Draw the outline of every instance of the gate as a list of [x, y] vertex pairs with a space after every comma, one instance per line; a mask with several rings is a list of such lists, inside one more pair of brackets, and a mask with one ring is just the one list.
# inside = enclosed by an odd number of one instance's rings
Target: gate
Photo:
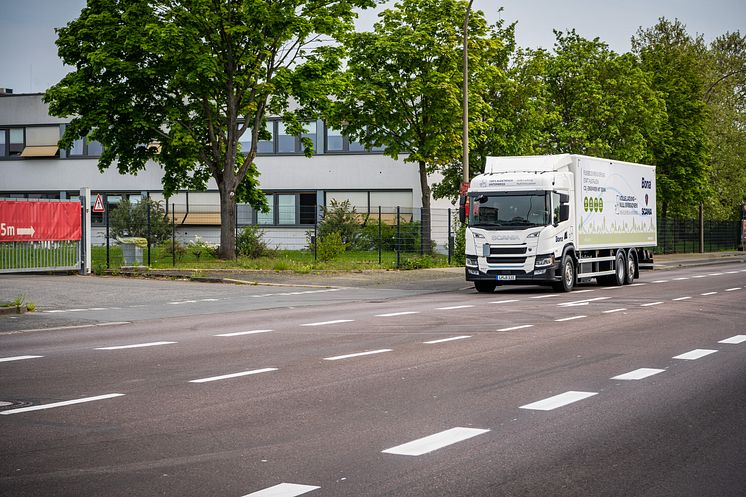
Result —
[[76, 270], [81, 269], [82, 233], [81, 203], [73, 201], [38, 201], [0, 200], [0, 273]]

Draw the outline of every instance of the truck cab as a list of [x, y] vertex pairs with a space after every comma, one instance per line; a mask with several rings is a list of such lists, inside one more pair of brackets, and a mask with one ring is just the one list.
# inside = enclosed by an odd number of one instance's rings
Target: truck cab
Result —
[[571, 218], [571, 207], [572, 175], [566, 172], [541, 171], [537, 172], [484, 174], [473, 179], [466, 201], [464, 212], [468, 227], [466, 231], [466, 280], [474, 282], [478, 291], [492, 291], [498, 284], [511, 283], [555, 284], [561, 281], [560, 263], [565, 249], [573, 246], [574, 240]]

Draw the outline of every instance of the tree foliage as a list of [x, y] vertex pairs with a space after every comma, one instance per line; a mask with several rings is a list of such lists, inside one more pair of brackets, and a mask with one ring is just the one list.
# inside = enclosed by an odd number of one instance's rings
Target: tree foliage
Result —
[[[105, 149], [98, 163], [101, 171], [115, 162], [120, 173], [138, 173], [152, 159], [164, 169], [164, 192], [167, 196], [181, 189], [203, 190], [214, 179], [221, 197], [221, 258], [235, 258], [235, 201], [249, 202], [255, 208], [266, 209], [265, 198], [259, 188], [259, 174], [254, 161], [258, 140], [270, 138], [265, 126], [267, 114], [282, 115], [289, 133], [300, 135], [307, 105], [329, 94], [340, 59], [340, 48], [333, 43], [319, 44], [320, 37], [334, 41], [353, 28], [354, 8], [373, 6], [374, 0], [90, 0], [79, 17], [57, 31], [59, 54], [64, 62], [76, 69], [47, 91], [45, 98], [53, 115], [73, 117], [60, 144], [67, 149], [75, 139], [88, 136], [103, 143]], [[299, 106], [294, 112], [288, 112], [291, 97]], [[304, 141], [307, 155], [312, 152], [310, 141]], [[249, 142], [248, 150], [241, 150], [241, 142]]]
[[660, 138], [652, 143], [654, 163], [657, 167], [657, 194], [662, 213], [693, 214], [709, 192], [709, 179], [707, 131], [707, 110], [703, 99], [705, 80], [706, 50], [702, 37], [691, 38], [682, 22], [661, 18], [655, 26], [647, 29], [640, 29], [632, 41], [633, 51], [639, 56], [642, 66], [653, 78], [653, 87], [663, 94], [666, 105], [667, 120], [664, 131]]
[[139, 237], [148, 239], [153, 246], [171, 238], [173, 226], [161, 204], [151, 199], [143, 199], [135, 203], [124, 197], [118, 204], [110, 206], [109, 217], [111, 236], [115, 238], [124, 237]]
[[[344, 134], [370, 147], [384, 147], [384, 154], [396, 158], [405, 153], [403, 161], [418, 164], [423, 209], [429, 210], [431, 193], [428, 174], [461, 155], [462, 39], [467, 2], [460, 0], [403, 0], [391, 9], [383, 11], [372, 32], [355, 33], [346, 38], [348, 54], [345, 86], [335, 94], [336, 103], [325, 112], [328, 121], [341, 129]], [[478, 11], [471, 14], [469, 24], [469, 50], [472, 73], [500, 70], [481, 61], [490, 52], [500, 48], [501, 41], [494, 28], [488, 26], [482, 13]], [[423, 227], [423, 240], [430, 240], [429, 224], [426, 220]]]

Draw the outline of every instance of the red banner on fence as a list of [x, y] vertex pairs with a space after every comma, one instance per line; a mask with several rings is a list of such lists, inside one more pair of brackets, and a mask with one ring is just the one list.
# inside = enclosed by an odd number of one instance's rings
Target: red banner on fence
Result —
[[80, 240], [82, 231], [81, 226], [81, 205], [77, 202], [42, 202], [0, 201], [0, 242], [41, 241]]

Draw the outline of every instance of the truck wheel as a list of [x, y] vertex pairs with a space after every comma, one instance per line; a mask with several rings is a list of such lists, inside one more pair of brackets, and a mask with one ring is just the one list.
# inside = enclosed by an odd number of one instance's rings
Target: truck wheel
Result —
[[617, 254], [615, 264], [615, 271], [614, 278], [612, 283], [616, 286], [621, 286], [625, 283], [626, 279], [626, 259], [623, 252], [619, 251]]
[[627, 255], [626, 262], [626, 267], [625, 284], [632, 284], [634, 281], [637, 267], [636, 258], [633, 251], [629, 251]]
[[572, 258], [568, 255], [563, 255], [561, 266], [561, 282], [553, 284], [553, 287], [556, 291], [571, 292], [574, 287], [576, 278], [574, 262]]
[[474, 284], [476, 290], [480, 293], [490, 293], [494, 292], [495, 288], [496, 288], [497, 284], [496, 282], [486, 281], [475, 281]]

